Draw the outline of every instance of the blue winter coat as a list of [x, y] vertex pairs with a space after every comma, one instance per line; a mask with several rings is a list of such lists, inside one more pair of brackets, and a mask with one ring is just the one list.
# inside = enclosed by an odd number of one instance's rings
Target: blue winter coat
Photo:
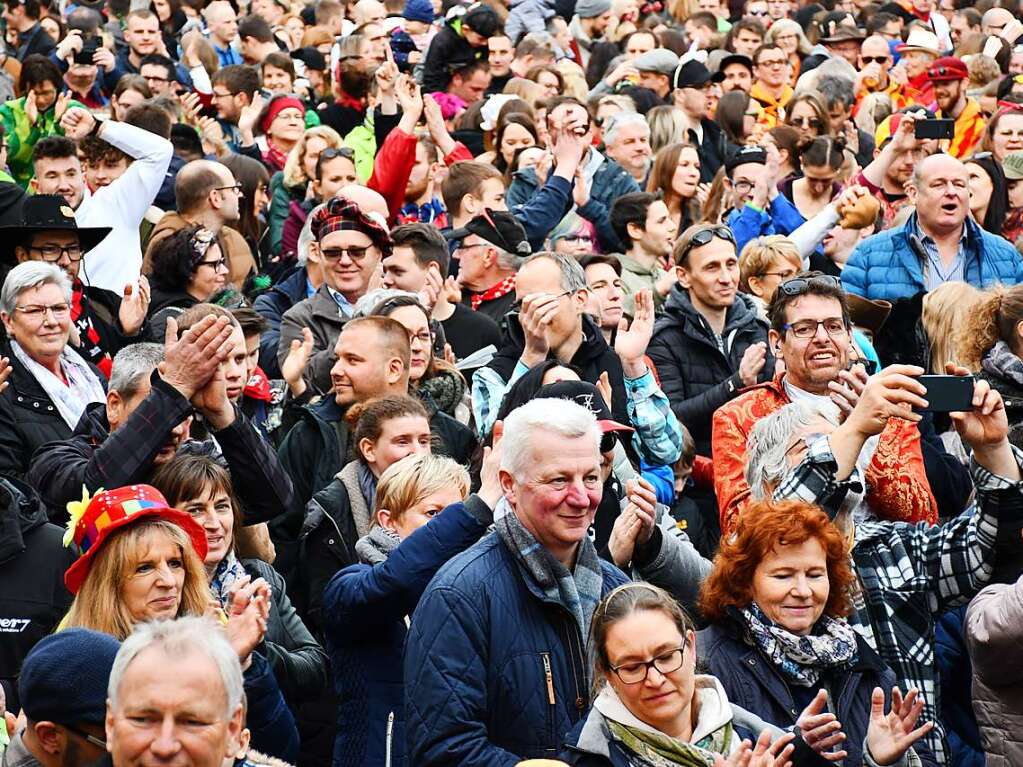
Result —
[[[603, 252], [623, 252], [624, 248], [610, 224], [609, 212], [613, 202], [622, 195], [642, 191], [635, 180], [621, 165], [606, 157], [595, 173], [591, 186], [589, 202], [577, 211], [580, 216], [594, 224], [599, 243]], [[516, 172], [506, 194], [507, 205], [514, 213], [517, 206], [524, 205], [534, 199], [538, 193], [539, 182], [534, 169], [528, 168]], [[570, 189], [564, 208], [551, 211], [556, 225], [571, 208], [571, 185], [566, 184]], [[534, 249], [539, 249], [531, 235], [530, 242]], [[543, 234], [542, 241], [554, 226], [550, 226]]]
[[324, 632], [338, 699], [337, 733], [334, 745], [333, 767], [400, 767], [405, 764], [404, 691], [402, 651], [407, 633], [405, 617], [411, 615], [431, 578], [450, 558], [474, 544], [485, 532], [493, 514], [476, 495], [466, 501], [449, 507], [399, 545], [383, 563], [353, 565], [337, 573], [327, 585], [323, 597]]
[[[881, 299], [890, 301], [911, 296], [927, 290], [921, 260], [910, 247], [909, 235], [918, 230], [915, 212], [903, 227], [884, 231], [867, 238], [856, 247], [842, 271], [841, 277], [844, 288], [849, 292], [874, 300]], [[977, 288], [985, 288], [998, 281], [1010, 286], [1023, 282], [1023, 261], [1013, 245], [1003, 238], [989, 233], [968, 217], [966, 221], [967, 239], [965, 273], [966, 281]]]
[[984, 767], [986, 761], [978, 724], [972, 706], [972, 691], [973, 667], [967, 648], [964, 630], [964, 622], [967, 604], [944, 613], [935, 624], [935, 659], [940, 675], [941, 702], [939, 714], [944, 726], [948, 750], [948, 767]]
[[[697, 645], [699, 658], [708, 667], [708, 672], [719, 679], [731, 702], [780, 727], [787, 728], [795, 724], [803, 707], [795, 702], [789, 686], [771, 660], [758, 649], [747, 644], [741, 637], [739, 627], [731, 620], [698, 631]], [[841, 746], [849, 753], [843, 763], [849, 765], [863, 765], [863, 745], [869, 721], [873, 688], [878, 687], [885, 691], [886, 707], [890, 705], [891, 688], [898, 682], [893, 672], [875, 652], [857, 635], [858, 659], [853, 668], [839, 674], [821, 677], [821, 685], [829, 684], [829, 709], [842, 723], [847, 738]], [[925, 767], [936, 765], [933, 756], [921, 740], [913, 748]]]
[[778, 194], [770, 203], [766, 210], [757, 210], [747, 204], [738, 210], [733, 210], [726, 218], [726, 223], [732, 230], [736, 240], [736, 249], [739, 254], [747, 243], [758, 236], [779, 235], [789, 235], [803, 224], [805, 220], [792, 203], [783, 194]]
[[[444, 566], [426, 590], [413, 617], [405, 649], [406, 729], [409, 763], [421, 767], [456, 765], [463, 767], [512, 767], [525, 758], [557, 758], [563, 739], [589, 708], [590, 676], [584, 640], [572, 615], [558, 603], [549, 601], [495, 532]], [[602, 560], [603, 594], [628, 581], [623, 572]]]

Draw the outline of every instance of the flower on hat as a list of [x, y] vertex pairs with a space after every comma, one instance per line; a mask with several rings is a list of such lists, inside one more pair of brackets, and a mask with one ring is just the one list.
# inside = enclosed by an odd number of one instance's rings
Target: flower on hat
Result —
[[67, 503], [66, 507], [69, 514], [69, 520], [62, 541], [64, 548], [70, 547], [73, 541], [75, 531], [79, 523], [84, 516], [93, 497], [105, 491], [100, 487], [95, 495], [90, 496], [87, 487], [83, 484], [81, 501], [74, 501]]

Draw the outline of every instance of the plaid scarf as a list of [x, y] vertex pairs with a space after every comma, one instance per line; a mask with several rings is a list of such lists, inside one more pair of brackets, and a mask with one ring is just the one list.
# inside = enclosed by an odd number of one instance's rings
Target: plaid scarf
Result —
[[761, 650], [788, 681], [799, 686], [810, 687], [816, 685], [822, 672], [828, 669], [848, 669], [857, 661], [857, 649], [855, 632], [847, 622], [823, 615], [814, 627], [816, 633], [804, 636], [796, 635], [773, 623], [754, 602], [749, 607], [739, 612], [754, 646]]
[[[495, 531], [548, 599], [565, 607], [576, 620], [583, 643], [587, 640], [590, 623], [595, 608], [600, 599], [603, 585], [603, 576], [595, 548], [587, 536], [579, 545], [574, 572], [570, 572], [546, 550], [522, 524], [512, 509], [495, 510]], [[499, 507], [508, 503], [502, 498]]]
[[267, 150], [261, 154], [264, 164], [271, 168], [271, 172], [278, 171], [283, 171], [287, 158], [287, 154], [278, 148], [271, 140], [267, 139]]
[[91, 314], [87, 311], [88, 305], [88, 298], [84, 293], [84, 285], [76, 279], [73, 286], [71, 308], [71, 319], [77, 331], [79, 341], [77, 350], [85, 360], [97, 366], [107, 379], [111, 378], [112, 358], [101, 346], [101, 339], [93, 321]]
[[1019, 386], [1023, 386], [1023, 361], [1010, 348], [1004, 341], [999, 340], [987, 353], [982, 360], [981, 366], [984, 371], [995, 377], [1009, 380]]
[[495, 300], [500, 298], [515, 290], [516, 275], [513, 274], [503, 280], [480, 293], [473, 293], [470, 297], [471, 307], [473, 311], [477, 311], [484, 302]]

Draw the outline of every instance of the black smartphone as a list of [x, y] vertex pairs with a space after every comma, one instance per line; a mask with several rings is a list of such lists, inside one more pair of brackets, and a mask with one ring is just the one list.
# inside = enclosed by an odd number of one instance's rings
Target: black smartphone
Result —
[[82, 65], [89, 65], [93, 64], [93, 57], [100, 45], [100, 39], [97, 35], [83, 39], [83, 45], [80, 51], [75, 52], [73, 60], [75, 64]]
[[954, 135], [954, 119], [925, 119], [923, 120], [917, 120], [914, 125], [914, 134], [916, 139], [953, 139]]
[[933, 375], [921, 375], [918, 380], [926, 387], [927, 392], [923, 397], [929, 402], [925, 412], [942, 412], [971, 411], [975, 380], [973, 376]]

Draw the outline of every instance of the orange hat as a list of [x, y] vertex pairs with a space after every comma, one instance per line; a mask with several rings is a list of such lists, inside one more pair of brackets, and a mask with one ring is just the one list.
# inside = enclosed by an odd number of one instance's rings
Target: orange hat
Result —
[[178, 525], [188, 536], [200, 559], [206, 559], [207, 541], [203, 528], [187, 513], [171, 508], [161, 493], [151, 486], [142, 484], [128, 486], [109, 491], [100, 490], [91, 500], [83, 487], [83, 500], [67, 504], [71, 516], [64, 538], [64, 545], [69, 546], [73, 542], [81, 554], [65, 573], [64, 582], [70, 592], [76, 595], [87, 576], [94, 558], [112, 533], [146, 518], [160, 518]]

